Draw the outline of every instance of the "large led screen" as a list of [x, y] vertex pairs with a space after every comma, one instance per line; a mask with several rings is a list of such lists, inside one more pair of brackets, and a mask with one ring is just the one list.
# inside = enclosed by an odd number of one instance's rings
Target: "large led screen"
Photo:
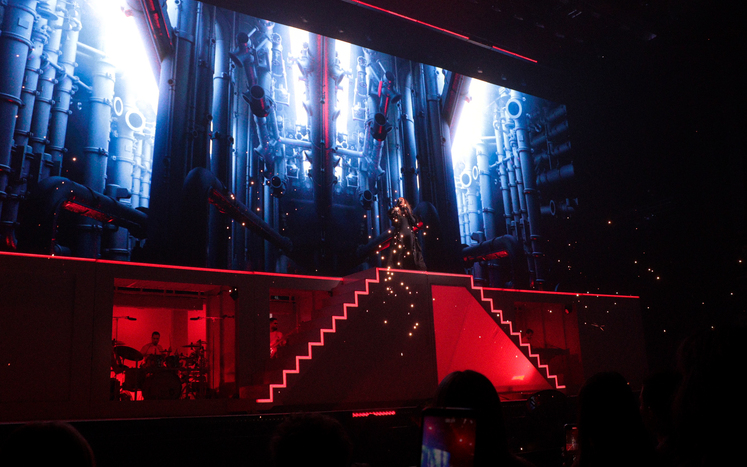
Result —
[[[343, 275], [368, 267], [385, 266], [471, 273], [485, 285], [527, 287], [547, 282], [555, 224], [572, 215], [577, 203], [572, 187], [573, 167], [565, 105], [432, 66], [319, 35], [192, 0], [152, 2], [89, 0], [80, 2], [38, 1], [38, 14], [25, 19], [34, 27], [16, 31], [18, 21], [4, 21], [3, 29], [27, 36], [28, 44], [3, 42], [4, 93], [14, 97], [2, 106], [3, 132], [0, 136], [0, 178], [3, 247], [8, 250], [82, 257], [257, 271]], [[391, 210], [404, 197], [413, 214], [407, 241], [397, 242], [400, 231]], [[422, 263], [392, 262], [397, 249], [422, 256]], [[4, 17], [24, 14], [10, 2]]]

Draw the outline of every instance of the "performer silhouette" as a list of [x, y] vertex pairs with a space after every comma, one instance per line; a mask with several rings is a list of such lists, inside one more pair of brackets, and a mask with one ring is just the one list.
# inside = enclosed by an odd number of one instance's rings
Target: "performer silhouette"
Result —
[[420, 244], [414, 229], [418, 223], [407, 201], [403, 197], [399, 197], [395, 206], [387, 213], [392, 221], [393, 233], [393, 238], [391, 242], [390, 249], [389, 268], [403, 269], [425, 270], [426, 266], [423, 258]]

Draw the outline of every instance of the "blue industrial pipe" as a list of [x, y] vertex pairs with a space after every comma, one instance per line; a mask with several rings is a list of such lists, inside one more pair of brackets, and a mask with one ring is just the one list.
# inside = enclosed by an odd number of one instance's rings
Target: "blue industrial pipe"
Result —
[[58, 18], [54, 13], [56, 0], [42, 1], [37, 4], [36, 10], [38, 14], [38, 18], [34, 25], [32, 36], [33, 45], [26, 64], [21, 98], [22, 104], [16, 119], [14, 134], [14, 153], [11, 163], [12, 176], [9, 180], [6, 190], [7, 195], [4, 202], [0, 203], [0, 249], [4, 248], [12, 251], [16, 249], [15, 229], [17, 222], [19, 203], [27, 194], [28, 180], [34, 157], [28, 142], [32, 134], [30, 130], [36, 98], [39, 94], [37, 86], [42, 69], [42, 55], [49, 38], [47, 27], [48, 21]]
[[197, 266], [206, 266], [208, 259], [208, 229], [207, 224], [208, 212], [207, 208], [209, 203], [213, 205], [221, 212], [285, 252], [289, 255], [293, 250], [293, 245], [290, 239], [281, 235], [260, 217], [252, 212], [247, 206], [238, 200], [234, 194], [229, 192], [217, 178], [209, 170], [202, 168], [195, 168], [187, 175], [182, 192], [181, 208], [178, 212], [181, 218], [182, 225], [193, 230], [191, 235], [181, 236], [176, 241], [182, 254], [179, 257], [180, 262]]
[[146, 246], [151, 260], [157, 262], [172, 262], [180, 254], [172, 248], [173, 238], [181, 234], [180, 218], [173, 207], [178, 204], [181, 189], [190, 166], [189, 151], [189, 134], [191, 130], [188, 126], [193, 110], [195, 76], [194, 69], [194, 43], [196, 31], [196, 0], [181, 0], [178, 5], [177, 32], [174, 36], [175, 50], [162, 61], [160, 77], [158, 112], [155, 132], [159, 135], [155, 140], [152, 181], [152, 196], [150, 203], [151, 222], [148, 242]]
[[22, 104], [21, 95], [24, 83], [23, 79], [28, 56], [33, 46], [31, 37], [36, 16], [37, 0], [11, 0], [5, 7], [2, 25], [0, 29], [0, 62], [4, 68], [0, 75], [0, 212], [6, 196], [6, 190], [11, 174], [11, 150], [13, 146], [13, 135], [16, 124], [16, 117]]
[[33, 194], [24, 204], [24, 217], [19, 229], [19, 249], [26, 252], [44, 254], [53, 254], [57, 233], [57, 225], [61, 211], [64, 210], [90, 218], [100, 222], [124, 228], [137, 238], [145, 238], [147, 234], [148, 215], [143, 212], [121, 203], [110, 197], [63, 177], [53, 176], [41, 181]]
[[52, 175], [57, 175], [61, 174], [61, 168], [69, 119], [72, 97], [76, 90], [74, 86], [75, 80], [75, 68], [79, 34], [82, 26], [79, 20], [80, 13], [77, 4], [72, 3], [66, 11], [63, 27], [61, 43], [61, 51], [58, 61], [60, 67], [55, 67], [54, 61], [50, 61], [50, 66], [57, 69], [56, 84], [52, 98], [53, 104], [50, 111], [49, 128], [46, 144], [48, 154], [41, 150], [41, 160], [39, 170], [39, 176], [40, 180]]
[[[52, 156], [45, 154], [48, 141], [51, 110], [55, 102], [53, 98], [57, 81], [58, 63], [62, 53], [61, 44], [64, 26], [67, 22], [68, 11], [58, 3], [56, 19], [48, 20], [49, 38], [42, 55], [42, 74], [39, 80], [30, 130], [30, 140], [33, 157], [28, 179], [29, 187], [31, 191], [42, 176], [43, 170], [48, 172], [44, 165], [50, 161]], [[72, 53], [66, 46], [66, 53]], [[66, 35], [66, 41], [70, 39], [70, 35]], [[75, 57], [74, 49], [71, 56]]]

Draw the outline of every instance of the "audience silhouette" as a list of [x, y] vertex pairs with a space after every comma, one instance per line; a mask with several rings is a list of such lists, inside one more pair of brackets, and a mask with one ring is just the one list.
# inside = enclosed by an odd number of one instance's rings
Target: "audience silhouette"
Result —
[[617, 372], [603, 372], [590, 377], [581, 388], [578, 398], [578, 427], [579, 453], [575, 466], [583, 467], [649, 466], [655, 464], [654, 451], [653, 446], [649, 443], [636, 399], [625, 378]]
[[36, 422], [27, 424], [17, 429], [8, 437], [0, 448], [0, 465], [35, 467], [46, 467], [54, 465], [59, 465], [69, 467], [92, 467], [96, 465], [92, 449], [83, 436], [73, 427], [67, 423], [57, 422]]
[[678, 368], [682, 376], [682, 381], [674, 401], [675, 439], [678, 465], [682, 467], [721, 465], [731, 465], [743, 455], [737, 450], [744, 442], [746, 433], [745, 426], [746, 414], [741, 375], [743, 364], [739, 359], [744, 353], [743, 346], [746, 326], [737, 325], [707, 330], [692, 335], [683, 342], [678, 351]]
[[475, 461], [476, 467], [501, 466], [519, 467], [533, 466], [530, 462], [513, 455], [509, 451], [500, 400], [495, 388], [490, 380], [480, 373], [470, 370], [452, 372], [442, 380], [437, 390], [433, 404], [436, 407], [467, 408], [477, 411], [479, 418], [476, 442]]
[[321, 467], [348, 467], [351, 461], [352, 445], [343, 427], [337, 420], [325, 415], [308, 413], [294, 415], [277, 427], [270, 444], [271, 457], [274, 467], [296, 467], [300, 466]]
[[645, 380], [640, 393], [640, 410], [645, 425], [650, 435], [655, 441], [657, 454], [662, 465], [674, 465], [672, 439], [674, 431], [674, 422], [672, 410], [674, 399], [682, 378], [678, 372], [671, 370], [656, 373], [650, 376]]

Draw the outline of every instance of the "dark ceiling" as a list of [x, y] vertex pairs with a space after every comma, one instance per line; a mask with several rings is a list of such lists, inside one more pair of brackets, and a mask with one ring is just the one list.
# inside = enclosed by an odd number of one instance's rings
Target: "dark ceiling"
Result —
[[[603, 81], [611, 68], [655, 60], [657, 49], [684, 46], [715, 29], [729, 27], [729, 13], [700, 0], [681, 1], [653, 0], [610, 1], [536, 0], [281, 0], [262, 2], [239, 0], [206, 0], [212, 3], [258, 17], [301, 28], [395, 55], [434, 65], [558, 101], [566, 101], [590, 82]], [[468, 40], [421, 25], [397, 15], [420, 21], [469, 38]], [[535, 60], [537, 64], [497, 52], [493, 46]]]

